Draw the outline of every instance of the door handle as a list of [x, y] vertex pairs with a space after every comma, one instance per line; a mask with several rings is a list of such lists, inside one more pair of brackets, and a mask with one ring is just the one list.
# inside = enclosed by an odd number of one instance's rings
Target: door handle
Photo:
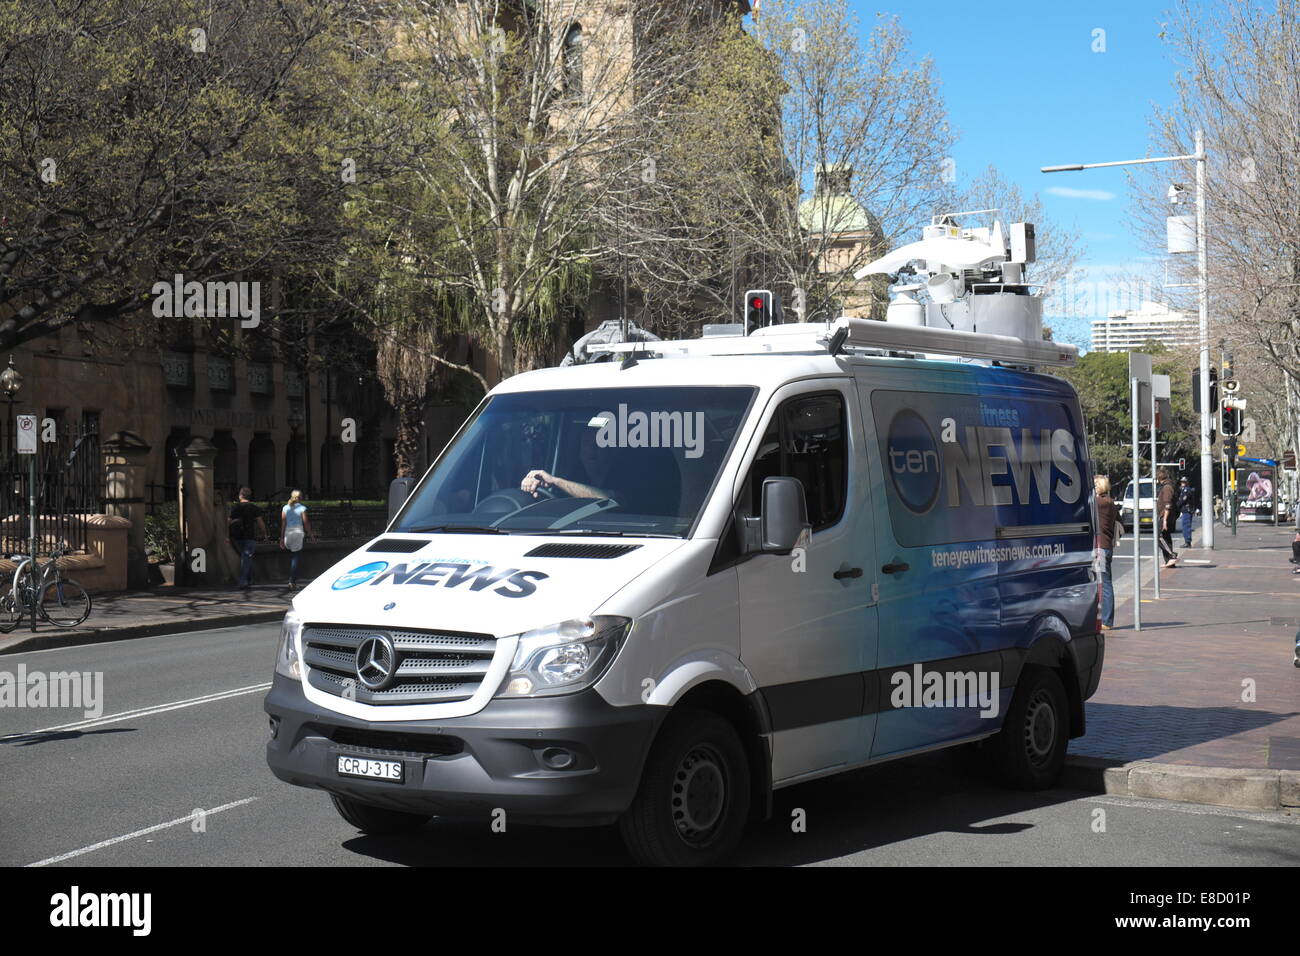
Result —
[[910, 569], [910, 565], [903, 562], [895, 562], [883, 565], [881, 571], [886, 574], [891, 574], [905, 572]]
[[862, 576], [862, 569], [857, 567], [844, 570], [839, 570], [833, 573], [833, 577], [837, 580], [848, 579], [855, 579]]

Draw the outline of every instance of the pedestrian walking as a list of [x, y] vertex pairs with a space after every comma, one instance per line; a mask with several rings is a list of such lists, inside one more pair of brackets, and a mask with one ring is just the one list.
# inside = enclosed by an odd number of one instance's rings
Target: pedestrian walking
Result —
[[1176, 505], [1180, 515], [1181, 527], [1185, 547], [1190, 548], [1192, 544], [1192, 536], [1196, 501], [1195, 494], [1186, 477], [1180, 478], [1178, 496]]
[[1173, 547], [1172, 534], [1176, 520], [1176, 492], [1166, 469], [1160, 468], [1157, 473], [1159, 488], [1154, 513], [1161, 553], [1166, 560], [1165, 568], [1176, 568], [1176, 554]]
[[1114, 621], [1114, 594], [1112, 574], [1113, 551], [1125, 529], [1120, 519], [1119, 509], [1111, 497], [1109, 477], [1097, 474], [1094, 478], [1095, 495], [1098, 520], [1097, 547], [1099, 551], [1101, 571], [1101, 599], [1099, 613], [1102, 631], [1112, 629]]
[[253, 557], [258, 539], [267, 537], [267, 528], [260, 508], [251, 501], [251, 488], [241, 487], [238, 494], [238, 502], [231, 508], [227, 541], [235, 547], [240, 556], [240, 573], [238, 586], [242, 589], [251, 588]]
[[281, 509], [281, 526], [280, 547], [290, 552], [290, 564], [288, 586], [291, 591], [297, 589], [297, 576], [300, 554], [306, 538], [310, 536], [314, 540], [306, 507], [302, 502], [302, 494], [300, 490], [293, 490], [286, 504]]
[[[1293, 575], [1300, 575], [1300, 502], [1297, 502], [1293, 507], [1294, 520], [1295, 524], [1295, 533], [1291, 544], [1293, 555], [1290, 562], [1298, 566], [1292, 571]], [[1300, 636], [1297, 641], [1300, 642]], [[1300, 651], [1300, 645], [1297, 650]], [[1296, 666], [1300, 666], [1299, 662]]]

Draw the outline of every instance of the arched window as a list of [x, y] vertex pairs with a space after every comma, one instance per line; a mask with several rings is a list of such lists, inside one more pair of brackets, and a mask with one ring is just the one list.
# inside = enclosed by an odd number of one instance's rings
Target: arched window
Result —
[[584, 39], [582, 28], [575, 23], [568, 30], [565, 35], [563, 47], [563, 72], [566, 92], [575, 95], [581, 95], [583, 87], [583, 55], [582, 51]]

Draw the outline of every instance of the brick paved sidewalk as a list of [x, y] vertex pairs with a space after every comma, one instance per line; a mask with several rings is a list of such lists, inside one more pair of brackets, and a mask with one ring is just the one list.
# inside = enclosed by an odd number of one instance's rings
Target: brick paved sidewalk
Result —
[[[1150, 584], [1144, 584], [1141, 632], [1132, 630], [1131, 596], [1117, 606], [1117, 629], [1107, 632], [1105, 664], [1100, 688], [1087, 705], [1088, 734], [1070, 743], [1071, 754], [1122, 760], [1227, 768], [1300, 770], [1300, 669], [1293, 666], [1295, 635], [1300, 626], [1300, 575], [1291, 575], [1291, 529], [1242, 525], [1235, 539], [1225, 528], [1216, 529], [1216, 550], [1188, 549], [1179, 553], [1180, 561], [1208, 561], [1161, 571], [1161, 600], [1150, 599]], [[1253, 681], [1254, 701], [1242, 701], [1246, 680]]]
[[0, 654], [51, 647], [196, 629], [203, 629], [278, 620], [288, 608], [293, 593], [280, 586], [251, 587], [246, 593], [235, 588], [209, 589], [163, 587], [151, 590], [92, 596], [92, 615], [78, 628], [62, 629], [39, 621], [34, 635], [27, 622], [8, 635], [0, 635]]

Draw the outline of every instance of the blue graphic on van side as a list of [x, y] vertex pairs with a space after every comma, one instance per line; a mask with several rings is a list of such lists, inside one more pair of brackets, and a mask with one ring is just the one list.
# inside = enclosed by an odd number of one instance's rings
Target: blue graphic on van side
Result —
[[376, 561], [358, 567], [345, 573], [335, 580], [331, 586], [333, 590], [342, 590], [351, 588], [365, 583], [384, 571], [388, 567], [388, 563], [384, 561]]
[[[874, 497], [878, 556], [883, 561], [907, 563], [909, 571], [880, 580], [876, 667], [902, 669], [923, 661], [928, 670], [952, 666], [988, 679], [998, 673], [998, 713], [1005, 713], [1015, 688], [1005, 664], [1044, 639], [1059, 645], [1043, 656], [1065, 654], [1073, 638], [1095, 632], [1097, 600], [1089, 457], [1078, 401], [1068, 382], [1045, 375], [971, 366], [922, 391], [900, 376], [900, 388], [872, 388], [863, 396], [874, 421], [883, 492]], [[968, 707], [892, 707], [878, 714], [870, 752], [879, 757], [988, 732], [990, 722]]]
[[1089, 522], [1086, 451], [1081, 441], [1082, 425], [1066, 400], [1010, 394], [984, 395], [878, 390], [870, 396], [886, 474], [886, 495], [892, 524], [899, 543], [908, 547], [997, 539], [1001, 528]]

